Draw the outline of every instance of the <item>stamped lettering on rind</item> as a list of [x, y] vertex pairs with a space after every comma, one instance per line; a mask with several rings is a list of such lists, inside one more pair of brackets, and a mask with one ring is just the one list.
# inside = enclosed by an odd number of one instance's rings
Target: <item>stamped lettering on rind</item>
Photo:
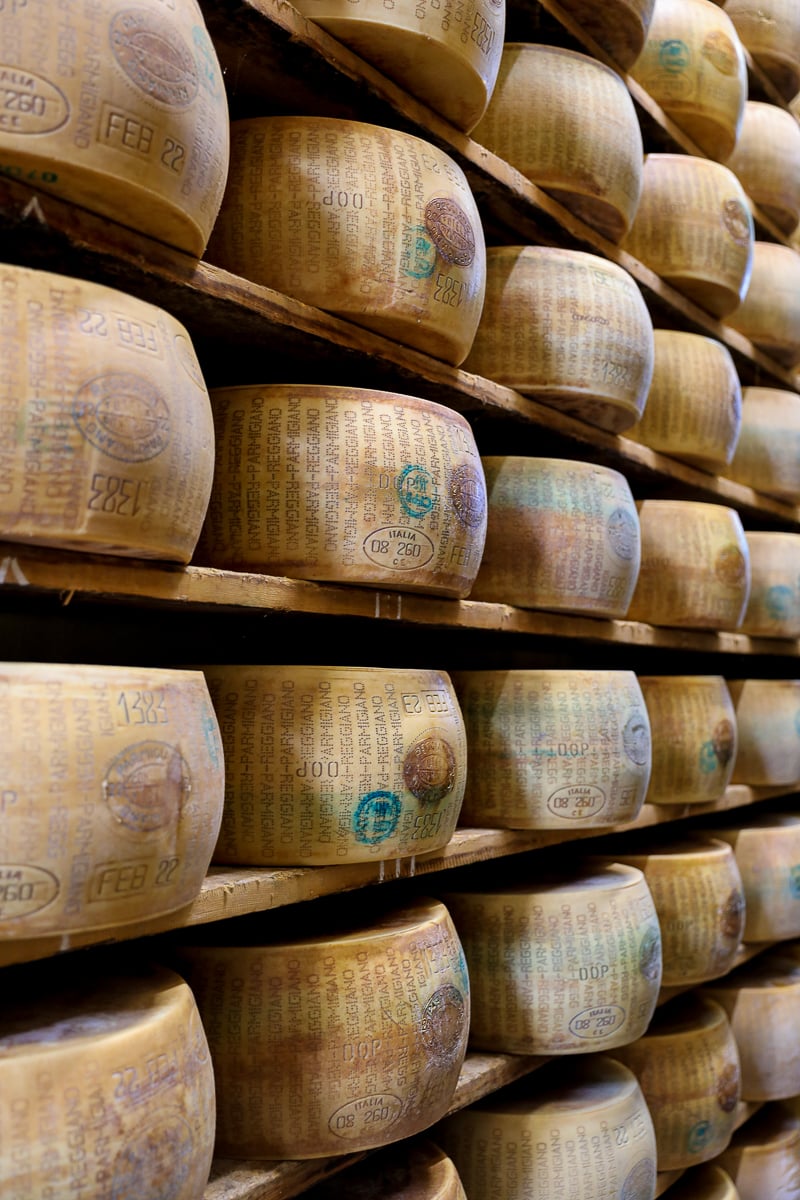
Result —
[[431, 241], [424, 225], [413, 225], [404, 230], [400, 264], [402, 273], [411, 278], [422, 279], [429, 278], [434, 272], [436, 261], [436, 248]]
[[728, 232], [736, 243], [742, 246], [748, 246], [753, 238], [753, 229], [750, 215], [741, 202], [734, 197], [723, 202], [722, 217], [723, 223]]
[[152, 740], [133, 744], [116, 756], [109, 765], [102, 784], [105, 800], [115, 819], [136, 833], [147, 833], [161, 829], [178, 820], [191, 790], [191, 775], [187, 764], [178, 749], [165, 742]]
[[736, 739], [736, 732], [733, 724], [729, 719], [724, 719], [715, 726], [712, 738], [713, 747], [717, 758], [722, 766], [726, 766], [731, 760], [734, 754]]
[[405, 785], [415, 797], [425, 803], [435, 803], [440, 801], [454, 788], [457, 771], [456, 756], [449, 742], [436, 731], [430, 731], [418, 737], [406, 753], [403, 765], [403, 777]]
[[367, 794], [360, 800], [353, 817], [353, 829], [357, 842], [368, 845], [378, 845], [394, 834], [398, 824], [402, 808], [401, 802], [397, 794], [387, 790], [377, 790]]
[[60, 884], [59, 880], [51, 871], [34, 865], [9, 863], [1, 863], [0, 868], [0, 924], [33, 915], [50, 905], [59, 894]]
[[432, 475], [425, 467], [414, 464], [408, 464], [403, 469], [397, 479], [397, 489], [402, 509], [409, 517], [420, 518], [431, 512], [437, 499], [436, 484]]
[[401, 526], [387, 526], [374, 531], [364, 539], [363, 550], [367, 558], [376, 565], [392, 570], [403, 571], [415, 570], [426, 566], [434, 556], [435, 550], [434, 544], [428, 536], [419, 530]]
[[643, 766], [650, 761], [651, 745], [649, 726], [645, 717], [640, 712], [634, 712], [629, 718], [624, 728], [622, 737], [624, 750], [628, 758], [637, 765]]
[[194, 1138], [190, 1126], [177, 1114], [169, 1112], [155, 1118], [129, 1136], [126, 1146], [118, 1153], [114, 1163], [109, 1195], [114, 1200], [175, 1200], [181, 1193], [195, 1157]]
[[171, 437], [171, 422], [169, 409], [163, 396], [149, 380], [131, 372], [114, 372], [92, 378], [78, 390], [73, 401], [72, 414], [76, 425], [87, 441], [110, 458], [128, 463], [148, 461], [158, 456], [169, 444]]
[[651, 928], [645, 934], [642, 940], [639, 957], [639, 970], [641, 975], [652, 982], [660, 978], [662, 970], [662, 950], [660, 928]]
[[461, 993], [454, 985], [447, 985], [434, 992], [423, 1011], [419, 1029], [420, 1036], [429, 1057], [442, 1066], [448, 1065], [460, 1058], [466, 1046], [467, 1028], [467, 1010]]
[[152, 99], [172, 108], [186, 108], [193, 102], [198, 92], [199, 80], [194, 55], [176, 30], [173, 23], [153, 11], [140, 9], [128, 9], [120, 12], [112, 19], [110, 30], [110, 40], [112, 52], [118, 65], [133, 84]]
[[727, 1113], [732, 1113], [736, 1108], [741, 1097], [741, 1081], [739, 1067], [733, 1063], [729, 1063], [724, 1068], [717, 1082], [716, 1094], [720, 1108]]
[[400, 1098], [393, 1094], [384, 1092], [364, 1096], [348, 1102], [335, 1110], [328, 1120], [328, 1128], [335, 1135], [346, 1140], [360, 1139], [372, 1129], [375, 1135], [394, 1124], [402, 1113], [403, 1104]]
[[595, 816], [606, 804], [606, 795], [599, 786], [587, 784], [566, 785], [559, 788], [548, 797], [547, 808], [553, 815], [571, 820], [583, 820]]
[[4, 134], [29, 135], [38, 135], [55, 132], [66, 123], [70, 115], [69, 101], [58, 87], [43, 77], [28, 70], [5, 64], [0, 64], [0, 129]]
[[581, 1011], [573, 1016], [569, 1023], [569, 1031], [575, 1036], [585, 1040], [598, 1040], [606, 1037], [617, 1031], [622, 1025], [626, 1016], [625, 1009], [617, 1004], [599, 1006]]
[[776, 620], [786, 620], [791, 616], [795, 598], [793, 589], [785, 585], [774, 585], [767, 589], [765, 597], [765, 606], [771, 619]]
[[608, 518], [606, 527], [609, 545], [616, 556], [626, 561], [633, 559], [639, 546], [639, 527], [636, 518], [627, 510], [623, 508], [615, 508]]
[[729, 37], [721, 30], [713, 30], [705, 38], [701, 48], [702, 55], [723, 75], [730, 76], [736, 73], [737, 65], [737, 58], [735, 46]]
[[470, 266], [474, 260], [476, 251], [475, 236], [468, 216], [456, 202], [448, 197], [435, 197], [426, 204], [424, 216], [425, 227], [441, 256], [446, 262], [461, 266]]
[[661, 67], [669, 74], [678, 74], [683, 73], [690, 63], [691, 57], [688, 45], [680, 39], [667, 39], [661, 42], [658, 54], [658, 60]]
[[721, 909], [719, 926], [721, 932], [724, 937], [735, 940], [738, 945], [744, 929], [745, 917], [745, 899], [743, 894], [739, 889], [733, 888], [730, 893], [727, 900]]
[[486, 492], [484, 482], [477, 472], [467, 464], [462, 464], [451, 473], [450, 490], [454, 510], [461, 523], [468, 528], [477, 528], [481, 526], [486, 512]]
[[656, 1171], [655, 1162], [649, 1158], [644, 1158], [635, 1164], [624, 1180], [620, 1194], [620, 1200], [650, 1200], [654, 1193], [656, 1181]]
[[715, 1129], [712, 1121], [706, 1120], [701, 1120], [696, 1123], [690, 1128], [687, 1139], [687, 1148], [690, 1153], [698, 1153], [710, 1144], [715, 1135]]

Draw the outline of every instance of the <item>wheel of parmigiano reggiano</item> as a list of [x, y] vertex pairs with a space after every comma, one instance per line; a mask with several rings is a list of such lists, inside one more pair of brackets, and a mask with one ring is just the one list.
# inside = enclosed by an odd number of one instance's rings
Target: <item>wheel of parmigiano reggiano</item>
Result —
[[740, 630], [752, 636], [795, 639], [800, 637], [800, 534], [777, 532], [746, 532], [751, 566], [751, 590], [748, 605]]
[[581, 251], [539, 246], [502, 246], [488, 249], [486, 299], [483, 315], [465, 368], [615, 433], [629, 428], [641, 415], [652, 378], [654, 350], [651, 318], [635, 281], [626, 271], [608, 260]]
[[791, 247], [775, 243], [756, 241], [754, 245], [753, 268], [747, 293], [737, 310], [727, 317], [727, 324], [742, 334], [777, 362], [789, 368], [800, 364], [800, 253]]
[[672, 154], [650, 154], [645, 157], [640, 202], [634, 223], [624, 242], [624, 248], [713, 316], [724, 317], [740, 304], [747, 290], [752, 266], [754, 231], [747, 196], [733, 172], [719, 163], [688, 155]]
[[800, 680], [776, 679], [749, 679], [728, 682], [737, 715], [738, 749], [732, 778], [733, 782], [761, 786], [769, 786], [800, 783]]
[[742, 394], [742, 421], [739, 440], [732, 460], [724, 473], [727, 477], [795, 504], [800, 500], [800, 397], [794, 392], [774, 388], [744, 387]]
[[668, 116], [712, 159], [726, 161], [737, 142], [748, 92], [747, 66], [743, 48], [730, 17], [713, 0], [657, 0], [643, 51], [631, 69], [631, 74], [657, 102]]
[[384, 1145], [422, 1131], [442, 1117], [449, 1107], [466, 1050], [470, 1010], [468, 977], [460, 944], [447, 910], [436, 901], [420, 901], [347, 933], [329, 931], [269, 945], [193, 946], [180, 951], [181, 965], [197, 997], [214, 1063], [218, 1098], [217, 1153], [227, 1157], [301, 1159], [344, 1154]]
[[791, 234], [800, 219], [800, 127], [794, 115], [774, 104], [748, 100], [738, 142], [726, 165], [737, 175], [750, 198], [786, 234]]
[[737, 739], [735, 710], [724, 679], [720, 676], [639, 676], [638, 680], [648, 710], [652, 740], [652, 770], [646, 797], [647, 803], [668, 805], [710, 804], [721, 798], [730, 781], [736, 753]]
[[660, 845], [633, 853], [623, 852], [618, 859], [641, 870], [653, 898], [662, 936], [663, 986], [688, 986], [724, 975], [731, 967], [742, 937], [745, 917], [745, 905], [742, 881], [731, 846], [719, 839], [698, 839]]
[[626, 478], [613, 469], [590, 463], [553, 459], [508, 456], [483, 458], [489, 506], [486, 539], [482, 560], [471, 594], [472, 598], [527, 607], [622, 618], [627, 612], [640, 567], [640, 535], [637, 511]]
[[755, 818], [750, 816], [742, 827], [713, 828], [709, 832], [715, 837], [725, 839], [734, 850], [744, 889], [746, 918], [743, 937], [746, 942], [761, 942], [800, 937], [800, 817], [789, 815], [768, 815]]
[[157, 0], [105, 0], [87, 5], [65, 6], [56, 18], [50, 5], [6, 4], [0, 12], [0, 42], [3, 58], [0, 79], [5, 99], [0, 141], [3, 173], [120, 222], [198, 257], [203, 253], [222, 198], [227, 173], [229, 130], [225, 87], [216, 54], [196, 0], [172, 0], [167, 6]]
[[350, 1200], [467, 1200], [455, 1163], [436, 1144], [423, 1140], [372, 1154], [363, 1162], [304, 1193], [305, 1200], [342, 1200], [343, 1196]]
[[537, 1070], [518, 1086], [478, 1103], [447, 1119], [436, 1132], [437, 1139], [453, 1157], [471, 1200], [551, 1200], [555, 1197], [612, 1196], [625, 1200], [653, 1200], [656, 1181], [655, 1140], [651, 1118], [635, 1076], [624, 1066], [602, 1055], [553, 1065]]
[[716, 472], [730, 462], [739, 436], [741, 421], [741, 386], [730, 352], [719, 341], [696, 334], [671, 330], [654, 330], [655, 356], [653, 378], [641, 419], [625, 435], [656, 450]]
[[140, 1198], [144, 1200], [198, 1200], [207, 1184], [214, 1144], [215, 1098], [213, 1070], [202, 1026], [190, 988], [173, 971], [141, 967], [130, 972], [90, 970], [86, 962], [67, 980], [51, 967], [15, 975], [13, 987], [5, 988], [0, 1011], [0, 1194], [6, 1200], [60, 1200], [69, 1196], [90, 1200]]
[[769, 1104], [735, 1133], [728, 1148], [718, 1159], [720, 1165], [735, 1181], [738, 1197], [742, 1200], [800, 1200], [800, 1120], [780, 1104]]
[[195, 898], [204, 879], [220, 824], [224, 789], [224, 770], [219, 731], [202, 673], [148, 668], [5, 663], [0, 664], [0, 724], [3, 730], [0, 773], [3, 783], [0, 829], [0, 938], [18, 939], [114, 928], [177, 910]]
[[706, 629], [735, 630], [741, 624], [749, 597], [750, 575], [748, 548], [739, 515], [734, 509], [710, 503], [675, 500], [646, 500], [638, 504], [642, 543], [641, 569], [628, 612], [628, 618], [657, 625]]
[[654, 1124], [657, 1149], [657, 1163], [660, 1171], [684, 1168], [713, 1159], [728, 1143], [733, 1132], [740, 1095], [740, 1067], [738, 1049], [727, 1017], [720, 1005], [698, 993], [676, 998], [658, 1010], [646, 1034], [633, 1043], [614, 1052], [637, 1076]]
[[484, 472], [470, 427], [461, 415], [425, 399], [368, 389], [307, 385], [269, 385], [217, 390], [213, 392], [218, 447], [216, 477], [198, 557], [212, 565], [317, 580], [356, 583], [399, 590], [428, 592], [459, 598], [468, 595], [480, 563], [485, 538], [487, 506]]
[[605, 0], [599, 5], [596, 0], [563, 0], [561, 7], [576, 17], [582, 28], [604, 47], [621, 67], [629, 69], [642, 49], [653, 12], [655, 0]]
[[625, 83], [615, 71], [585, 54], [549, 45], [506, 43], [493, 96], [485, 115], [473, 132], [474, 140], [489, 148], [611, 240], [618, 241], [631, 225], [639, 199], [643, 153], [642, 139], [636, 111]]
[[641, 808], [649, 780], [652, 749], [649, 723], [641, 690], [632, 671], [557, 670], [455, 671], [453, 677], [466, 725], [470, 766], [461, 824], [476, 826], [541, 829], [603, 828], [633, 820]]
[[472, 999], [470, 1045], [482, 1051], [526, 1054], [580, 1054], [627, 1044], [643, 1034], [656, 1006], [661, 975], [661, 938], [654, 904], [641, 871], [619, 864], [596, 864], [524, 885], [451, 893], [445, 897], [464, 948], [469, 971]]
[[725, 10], [734, 23], [741, 40], [788, 102], [800, 91], [800, 11], [795, 0], [725, 0]]
[[692, 1169], [681, 1176], [680, 1180], [662, 1194], [665, 1200], [740, 1200], [739, 1194], [729, 1175], [713, 1162], [703, 1166]]
[[[198, 539], [210, 494], [214, 461], [214, 438], [210, 403], [194, 350], [184, 327], [161, 309], [111, 288], [46, 272], [0, 263], [0, 346], [3, 368], [0, 384], [0, 538], [68, 549], [188, 562]], [[0, 27], [7, 16], [0, 10]]]
[[207, 256], [222, 267], [456, 365], [467, 356], [480, 318], [485, 290], [485, 249], [481, 219], [464, 173], [456, 163], [434, 145], [403, 132], [350, 120], [300, 116], [255, 118], [232, 123], [230, 180]]
[[226, 800], [214, 861], [255, 865], [311, 865], [379, 860], [440, 850], [449, 840], [456, 825], [465, 787], [467, 746], [460, 710], [449, 677], [443, 672], [419, 669], [293, 666], [217, 666], [204, 668], [220, 724], [226, 764]]

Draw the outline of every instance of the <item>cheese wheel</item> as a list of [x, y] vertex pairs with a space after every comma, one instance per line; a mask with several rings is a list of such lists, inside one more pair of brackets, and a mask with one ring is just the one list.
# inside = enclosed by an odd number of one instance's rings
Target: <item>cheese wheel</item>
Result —
[[746, 535], [751, 566], [751, 591], [741, 631], [752, 636], [795, 639], [800, 637], [800, 534], [777, 532], [759, 532], [747, 531]]
[[469, 132], [482, 117], [494, 89], [503, 48], [506, 9], [505, 0], [468, 0], [460, 6], [420, 3], [416, 0], [396, 0], [390, 5], [381, 0], [299, 0], [298, 10], [452, 123], [456, 128]]
[[607, 430], [618, 433], [630, 427], [642, 413], [654, 368], [652, 323], [640, 291], [632, 277], [615, 263], [581, 251], [539, 246], [501, 246], [487, 250], [487, 280], [485, 309], [465, 369], [510, 387]]
[[612, 240], [618, 241], [631, 225], [639, 201], [643, 148], [638, 119], [629, 91], [617, 72], [585, 54], [547, 45], [505, 43], [495, 90], [485, 115], [473, 132], [474, 140], [491, 149], [586, 222]]
[[736, 713], [738, 736], [738, 746], [732, 779], [736, 783], [744, 783], [756, 786], [769, 786], [800, 783], [800, 680], [747, 679], [728, 682]]
[[462, 707], [470, 756], [470, 767], [461, 823], [481, 827], [572, 830], [605, 828], [635, 819], [642, 805], [650, 776], [651, 752], [650, 727], [642, 693], [634, 673], [625, 671], [553, 670], [458, 670], [452, 675]]
[[485, 249], [480, 216], [462, 168], [434, 145], [405, 133], [360, 122], [330, 118], [292, 116], [245, 119], [232, 124], [230, 180], [207, 254], [213, 263], [457, 366], [467, 356], [481, 315], [485, 284]]
[[575, 17], [586, 33], [604, 47], [621, 67], [629, 69], [641, 51], [652, 16], [655, 0], [605, 0], [599, 5], [596, 0], [563, 0], [561, 7]]
[[737, 629], [743, 619], [749, 595], [750, 571], [747, 544], [739, 515], [735, 510], [721, 505], [679, 500], [646, 500], [638, 504], [642, 543], [641, 569], [628, 612], [628, 618], [658, 625], [707, 629]]
[[52, 967], [14, 974], [14, 987], [5, 989], [0, 1011], [0, 1191], [2, 1197], [38, 1200], [80, 1195], [86, 1200], [129, 1197], [198, 1200], [208, 1180], [214, 1143], [215, 1095], [212, 1062], [192, 993], [183, 980], [167, 969], [135, 967], [128, 972], [90, 969], [85, 961], [70, 979], [55, 974]]
[[467, 596], [475, 579], [484, 545], [487, 506], [484, 474], [471, 429], [462, 415], [423, 399], [367, 389], [313, 385], [268, 385], [214, 391], [218, 451], [215, 484], [197, 557], [214, 566], [458, 597]]
[[657, 0], [643, 51], [631, 68], [631, 74], [657, 102], [668, 116], [712, 159], [726, 161], [737, 143], [748, 92], [747, 66], [743, 48], [731, 18], [712, 0]]
[[214, 861], [258, 865], [312, 865], [379, 860], [439, 850], [449, 841], [458, 817], [465, 786], [467, 746], [460, 710], [449, 677], [443, 672], [416, 669], [294, 666], [213, 666], [204, 669], [219, 720], [226, 763], [226, 799]]
[[682, 1175], [679, 1181], [662, 1194], [665, 1200], [740, 1200], [739, 1194], [729, 1175], [713, 1162], [703, 1166], [694, 1168]]
[[733, 172], [719, 163], [684, 154], [649, 154], [645, 157], [640, 202], [634, 223], [624, 242], [624, 248], [713, 316], [724, 317], [740, 304], [748, 288], [752, 265], [754, 232], [747, 196]]
[[747, 101], [740, 135], [734, 152], [727, 160], [727, 165], [737, 176], [751, 199], [785, 234], [791, 234], [800, 220], [800, 127], [793, 114], [772, 103]]
[[342, 1200], [343, 1194], [349, 1200], [468, 1200], [453, 1160], [430, 1141], [418, 1141], [371, 1154], [367, 1160], [302, 1193], [309, 1200]]
[[748, 291], [739, 307], [727, 317], [727, 324], [742, 334], [777, 362], [788, 368], [800, 363], [800, 256], [794, 248], [776, 243], [755, 241], [752, 272]]
[[652, 1121], [636, 1079], [624, 1066], [603, 1055], [543, 1067], [518, 1085], [449, 1117], [437, 1131], [437, 1138], [455, 1160], [471, 1200], [489, 1200], [500, 1195], [505, 1200], [551, 1200], [555, 1197], [612, 1196], [627, 1200], [653, 1200], [656, 1179], [655, 1142]]
[[654, 371], [644, 410], [639, 422], [627, 432], [627, 436], [658, 451], [716, 472], [730, 462], [738, 439], [741, 423], [741, 386], [731, 354], [721, 342], [696, 334], [679, 331], [656, 329], [654, 333]]
[[175, 911], [194, 900], [204, 879], [221, 820], [225, 772], [218, 727], [201, 672], [143, 668], [5, 662], [0, 665], [0, 724], [4, 732], [0, 756], [3, 785], [0, 828], [0, 938], [21, 939], [91, 930], [111, 929]]
[[764, 1200], [768, 1197], [784, 1200], [798, 1200], [800, 1196], [800, 1120], [779, 1104], [769, 1104], [735, 1133], [727, 1150], [717, 1160], [734, 1180], [740, 1200]]
[[345, 1154], [381, 1146], [422, 1131], [443, 1116], [449, 1107], [466, 1050], [470, 1006], [468, 981], [461, 946], [446, 908], [438, 902], [422, 900], [346, 932], [319, 932], [270, 944], [184, 947], [178, 957], [196, 996], [211, 1049], [218, 1092], [217, 1154], [230, 1157], [303, 1159]]
[[734, 1128], [740, 1095], [740, 1067], [738, 1049], [727, 1017], [721, 1006], [697, 992], [687, 996], [679, 996], [658, 1010], [646, 1034], [635, 1042], [616, 1051], [614, 1056], [627, 1064], [637, 1077], [654, 1123], [659, 1171], [685, 1168], [714, 1158], [728, 1144]]
[[743, 43], [786, 100], [791, 100], [800, 90], [800, 11], [793, 0], [725, 0], [725, 10], [733, 22]]
[[732, 460], [724, 473], [730, 478], [794, 504], [800, 503], [800, 397], [794, 392], [774, 388], [744, 387], [742, 394], [742, 421], [739, 440]]
[[646, 797], [647, 802], [653, 804], [712, 804], [722, 797], [731, 778], [737, 747], [737, 738], [735, 710], [724, 679], [720, 676], [639, 676], [639, 682], [648, 712], [652, 738], [652, 771]]
[[527, 607], [620, 618], [626, 614], [639, 572], [640, 538], [637, 510], [626, 479], [615, 470], [595, 464], [554, 459], [507, 456], [482, 458], [490, 507], [482, 561], [471, 594], [472, 598]]
[[225, 88], [216, 53], [195, 0], [138, 0], [134, 7], [122, 0], [105, 0], [87, 7], [67, 5], [55, 16], [49, 4], [4, 5], [0, 17], [0, 38], [4, 62], [0, 74], [5, 97], [0, 146], [4, 174], [122, 223], [198, 257], [203, 253], [222, 199], [228, 166], [229, 127]]
[[209, 399], [193, 347], [183, 326], [159, 308], [111, 288], [46, 272], [0, 263], [0, 344], [3, 367], [0, 390], [3, 435], [0, 439], [0, 538], [76, 550], [188, 562], [198, 539], [210, 494], [214, 461], [213, 425]]
[[769, 815], [748, 818], [744, 826], [715, 828], [711, 831], [714, 837], [726, 840], [734, 850], [744, 889], [746, 918], [743, 938], [747, 943], [779, 940], [800, 936], [800, 816], [786, 815]]
[[449, 893], [445, 898], [462, 942], [469, 970], [472, 1001], [470, 1047], [501, 1053], [562, 1055], [609, 1049], [632, 1041], [644, 1034], [657, 1002], [662, 969], [660, 932], [655, 907], [642, 872], [626, 865], [602, 864], [572, 868], [530, 884]]
[[724, 975], [731, 968], [743, 934], [745, 915], [745, 905], [742, 881], [731, 846], [722, 840], [697, 838], [648, 846], [637, 852], [623, 852], [618, 859], [641, 870], [652, 896], [661, 930], [663, 967], [662, 986], [688, 986]]

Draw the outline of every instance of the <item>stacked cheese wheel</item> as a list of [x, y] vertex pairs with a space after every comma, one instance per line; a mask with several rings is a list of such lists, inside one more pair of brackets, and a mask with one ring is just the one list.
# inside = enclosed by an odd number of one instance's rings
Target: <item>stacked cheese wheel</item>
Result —
[[652, 771], [646, 797], [648, 803], [660, 805], [713, 803], [723, 795], [732, 775], [737, 749], [736, 713], [725, 681], [721, 676], [639, 676], [639, 682], [647, 708], [651, 728], [652, 750]]

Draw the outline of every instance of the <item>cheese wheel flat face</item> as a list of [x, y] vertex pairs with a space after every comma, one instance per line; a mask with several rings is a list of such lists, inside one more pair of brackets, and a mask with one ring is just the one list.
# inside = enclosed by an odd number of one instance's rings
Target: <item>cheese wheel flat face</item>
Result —
[[648, 803], [660, 805], [709, 804], [721, 798], [731, 779], [737, 748], [736, 714], [725, 680], [720, 676], [682, 676], [639, 676], [638, 680], [647, 707], [652, 737], [652, 771], [646, 797]]
[[740, 1195], [729, 1175], [719, 1166], [712, 1163], [686, 1171], [678, 1181], [663, 1194], [666, 1200], [740, 1200]]
[[216, 54], [196, 0], [174, 0], [167, 6], [155, 0], [108, 0], [88, 6], [64, 5], [56, 21], [50, 0], [36, 0], [22, 5], [6, 4], [0, 12], [0, 42], [3, 58], [0, 79], [5, 98], [0, 144], [4, 174], [107, 217], [200, 258], [203, 252], [222, 199], [228, 167], [228, 114], [224, 82]]
[[655, 0], [605, 0], [601, 5], [595, 0], [565, 0], [561, 7], [575, 17], [584, 30], [603, 46], [621, 67], [629, 68], [641, 52], [653, 13]]
[[727, 324], [742, 334], [776, 361], [787, 368], [795, 367], [800, 361], [800, 255], [792, 246], [757, 241], [754, 245], [753, 269], [747, 293], [739, 307], [727, 319]]
[[460, 597], [468, 595], [481, 562], [488, 509], [484, 473], [471, 430], [465, 419], [447, 408], [416, 397], [356, 388], [290, 385], [222, 389], [213, 393], [218, 446], [216, 479], [197, 559], [219, 567]]
[[269, 945], [185, 947], [178, 958], [197, 998], [213, 1057], [218, 1096], [217, 1154], [225, 1157], [302, 1159], [344, 1154], [379, 1147], [422, 1131], [442, 1117], [450, 1105], [466, 1050], [470, 1011], [469, 984], [459, 939], [444, 905], [433, 901], [420, 901], [350, 933], [318, 936]]
[[748, 680], [730, 681], [729, 686], [736, 710], [739, 740], [736, 760], [732, 777], [733, 782], [762, 786], [800, 783], [800, 680]]
[[743, 883], [745, 898], [746, 923], [743, 937], [746, 942], [776, 941], [800, 936], [800, 817], [789, 815], [771, 815], [756, 819], [750, 818], [741, 826], [713, 829], [713, 836], [726, 840], [733, 848]]
[[188, 562], [198, 539], [210, 494], [214, 462], [213, 422], [208, 395], [194, 350], [184, 327], [159, 308], [109, 287], [45, 272], [0, 263], [0, 342], [3, 370], [0, 380], [0, 538], [68, 549]]
[[407, 134], [361, 122], [319, 117], [264, 117], [232, 123], [230, 179], [208, 252], [210, 260], [257, 283], [328, 311], [456, 366], [469, 352], [483, 305], [486, 269], [483, 230], [476, 205], [462, 168], [434, 145]]
[[745, 387], [742, 394], [742, 423], [740, 435], [732, 461], [724, 473], [728, 477], [796, 505], [800, 499], [800, 397], [794, 392], [770, 388]]
[[393, 668], [218, 666], [204, 668], [220, 723], [226, 764], [226, 801], [214, 861], [255, 865], [314, 865], [382, 860], [440, 850], [451, 838], [461, 806], [466, 778], [467, 744], [460, 710], [450, 678], [443, 672]]
[[800, 91], [800, 12], [793, 0], [726, 0], [725, 10], [733, 22], [742, 42], [788, 102]]
[[751, 566], [751, 591], [741, 631], [752, 636], [794, 639], [800, 637], [800, 535], [780, 532], [746, 532]]
[[561, 880], [504, 890], [449, 893], [446, 900], [465, 950], [472, 991], [471, 1047], [492, 1052], [530, 1054], [582, 1054], [627, 1044], [644, 1034], [656, 1004], [661, 976], [661, 941], [654, 904], [641, 871], [616, 864], [575, 871]]
[[371, 1154], [368, 1160], [303, 1193], [310, 1200], [341, 1200], [343, 1195], [349, 1200], [468, 1200], [454, 1162], [436, 1145], [424, 1140]]
[[735, 1133], [728, 1148], [719, 1158], [719, 1165], [734, 1178], [739, 1200], [763, 1200], [765, 1196], [793, 1198], [800, 1195], [800, 1121], [781, 1104], [768, 1104]]
[[0, 751], [3, 794], [0, 828], [0, 937], [21, 939], [91, 930], [111, 929], [177, 910], [195, 899], [204, 880], [219, 827], [224, 793], [224, 766], [218, 728], [203, 675], [195, 671], [18, 663], [0, 664], [0, 722], [5, 733]]
[[87, 1200], [135, 1197], [165, 1200], [198, 1200], [208, 1179], [214, 1144], [215, 1102], [214, 1075], [205, 1037], [191, 990], [176, 974], [162, 969], [140, 969], [134, 974], [95, 975], [84, 962], [78, 981], [55, 983], [52, 969], [15, 977], [14, 995], [5, 994], [0, 1007], [0, 1190], [2, 1200], [37, 1200], [82, 1195]]
[[614, 433], [629, 428], [642, 414], [653, 370], [653, 335], [651, 318], [636, 283], [626, 271], [606, 259], [580, 251], [538, 246], [491, 247], [487, 252], [487, 280], [485, 309], [465, 369], [510, 387]]
[[508, 456], [482, 458], [489, 505], [486, 539], [481, 565], [471, 592], [471, 598], [532, 608], [620, 618], [627, 613], [640, 567], [640, 530], [636, 506], [625, 477], [612, 469], [587, 463], [551, 459]]
[[469, 826], [572, 830], [608, 827], [634, 819], [644, 800], [651, 768], [651, 731], [643, 696], [633, 672], [563, 670], [457, 671], [453, 676], [466, 726], [470, 766], [461, 823]]
[[792, 233], [800, 219], [800, 127], [794, 115], [775, 104], [754, 101], [747, 101], [740, 133], [735, 150], [725, 163], [739, 178], [745, 190], [754, 202], [787, 235]]

